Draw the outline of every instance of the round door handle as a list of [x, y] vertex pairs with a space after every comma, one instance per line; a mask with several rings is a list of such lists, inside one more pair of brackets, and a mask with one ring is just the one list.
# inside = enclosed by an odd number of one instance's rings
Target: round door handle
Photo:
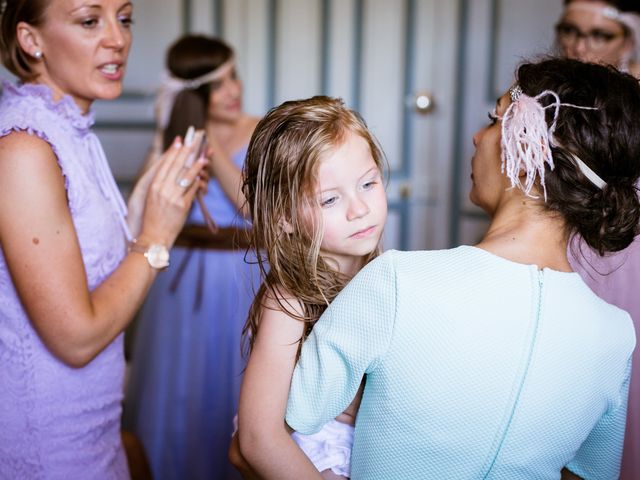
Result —
[[431, 93], [424, 91], [420, 91], [415, 94], [414, 99], [414, 107], [417, 113], [424, 115], [429, 114], [433, 110], [435, 106], [433, 96]]
[[411, 185], [408, 183], [404, 183], [400, 186], [399, 190], [400, 198], [405, 199], [411, 197], [412, 192]]

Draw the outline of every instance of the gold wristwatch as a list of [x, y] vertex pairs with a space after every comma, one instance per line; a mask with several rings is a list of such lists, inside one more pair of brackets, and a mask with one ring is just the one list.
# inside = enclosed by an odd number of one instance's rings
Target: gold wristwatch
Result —
[[133, 252], [142, 253], [151, 267], [160, 270], [167, 268], [169, 265], [169, 250], [163, 245], [154, 243], [147, 246], [137, 243], [135, 239], [129, 246], [129, 251]]

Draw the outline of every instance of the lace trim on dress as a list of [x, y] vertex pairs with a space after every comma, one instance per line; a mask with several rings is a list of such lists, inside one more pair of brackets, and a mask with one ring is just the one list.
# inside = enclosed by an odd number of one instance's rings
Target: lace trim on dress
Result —
[[53, 93], [49, 86], [43, 84], [25, 83], [15, 84], [6, 80], [2, 81], [3, 91], [9, 91], [18, 96], [25, 97], [37, 97], [42, 99], [49, 109], [68, 119], [74, 128], [83, 133], [88, 132], [95, 121], [93, 111], [84, 115], [78, 106], [70, 95], [65, 95], [57, 102], [53, 100]]

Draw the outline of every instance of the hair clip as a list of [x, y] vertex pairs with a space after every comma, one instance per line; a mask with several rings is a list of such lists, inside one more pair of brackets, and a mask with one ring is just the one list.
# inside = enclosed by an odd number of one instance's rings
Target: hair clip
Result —
[[511, 100], [512, 102], [516, 102], [520, 97], [522, 95], [523, 91], [519, 84], [515, 84], [517, 85], [512, 86], [509, 91]]
[[[527, 197], [538, 198], [531, 193], [538, 178], [546, 201], [545, 170], [545, 163], [551, 171], [555, 168], [551, 150], [551, 146], [559, 146], [554, 138], [554, 134], [561, 106], [585, 110], [597, 110], [597, 107], [583, 106], [561, 102], [559, 95], [554, 91], [546, 90], [533, 97], [523, 93], [522, 88], [516, 83], [509, 91], [512, 102], [507, 108], [502, 118], [501, 143], [502, 171], [509, 177], [512, 187], [519, 187]], [[575, 161], [576, 165], [599, 189], [604, 182], [591, 169], [587, 170], [583, 168], [584, 162]], [[547, 108], [553, 108], [553, 119], [550, 126], [546, 121], [546, 112]], [[554, 100], [544, 107], [539, 101], [546, 96], [551, 96]], [[526, 173], [524, 179], [520, 179], [522, 172]]]

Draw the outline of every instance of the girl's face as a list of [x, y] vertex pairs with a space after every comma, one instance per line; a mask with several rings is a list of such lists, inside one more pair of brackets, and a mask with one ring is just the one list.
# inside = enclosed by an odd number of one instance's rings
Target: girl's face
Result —
[[510, 104], [510, 96], [508, 92], [497, 100], [495, 111], [489, 113], [490, 123], [479, 130], [473, 137], [473, 143], [475, 147], [475, 152], [472, 158], [472, 171], [471, 175], [472, 185], [469, 197], [471, 201], [491, 215], [497, 207], [503, 194], [510, 185], [507, 176], [501, 172], [501, 123], [500, 119]]
[[133, 5], [129, 0], [52, 0], [45, 14], [45, 21], [40, 27], [34, 27], [21, 22], [18, 26], [20, 44], [27, 54], [32, 56], [37, 51], [42, 51], [43, 57], [34, 65], [34, 70], [38, 75], [35, 82], [47, 84], [53, 91], [55, 100], [69, 94], [83, 111], [87, 111], [94, 99], [112, 99], [118, 97], [122, 90], [122, 83], [132, 39], [131, 29]]
[[341, 272], [350, 275], [354, 275], [361, 266], [362, 258], [374, 251], [378, 246], [387, 217], [387, 201], [381, 173], [372, 156], [369, 145], [365, 139], [354, 133], [348, 132], [343, 143], [330, 151], [321, 159], [317, 173], [316, 200], [321, 218], [323, 233], [320, 249], [320, 254], [336, 261]]
[[218, 122], [233, 122], [240, 118], [242, 111], [242, 84], [237, 75], [235, 67], [226, 70], [223, 76], [211, 84], [211, 90], [209, 98], [209, 102], [208, 113], [209, 119]]
[[603, 8], [610, 6], [607, 2], [600, 1], [579, 0], [570, 3], [567, 7], [564, 14], [556, 26], [556, 37], [562, 53], [565, 57], [585, 62], [590, 62], [620, 66], [625, 56], [629, 54], [632, 47], [632, 40], [625, 34], [625, 30], [622, 24], [606, 17], [598, 10], [585, 9], [575, 6], [581, 4]]

